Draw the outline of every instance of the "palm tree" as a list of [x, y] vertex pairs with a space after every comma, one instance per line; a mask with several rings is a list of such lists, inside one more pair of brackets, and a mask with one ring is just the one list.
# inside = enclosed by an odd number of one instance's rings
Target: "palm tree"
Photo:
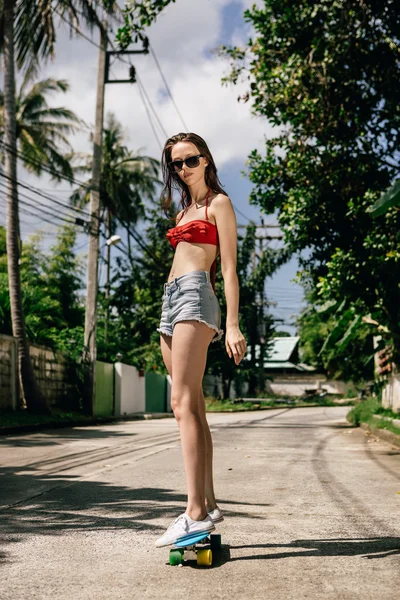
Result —
[[[100, 193], [100, 202], [104, 220], [106, 224], [106, 239], [110, 238], [121, 225], [126, 230], [127, 236], [129, 257], [132, 261], [131, 238], [132, 240], [131, 226], [145, 216], [144, 198], [154, 201], [159, 179], [159, 161], [153, 158], [133, 153], [123, 143], [124, 136], [121, 125], [112, 113], [108, 113], [106, 120], [103, 141], [103, 154]], [[81, 207], [90, 201], [91, 178], [76, 189], [70, 199], [75, 206]], [[107, 299], [109, 294], [111, 254], [111, 245], [107, 245], [106, 267], [107, 271], [106, 286], [105, 290]], [[75, 170], [79, 171], [92, 172], [92, 155], [81, 155], [85, 162]], [[107, 311], [105, 325], [105, 339], [107, 336]]]
[[[99, 3], [88, 0], [2, 0], [2, 36], [0, 35], [4, 59], [4, 133], [7, 216], [7, 240], [8, 272], [13, 333], [18, 343], [18, 353], [19, 373], [21, 384], [28, 409], [39, 412], [50, 412], [37, 384], [30, 359], [22, 306], [21, 283], [19, 264], [19, 221], [17, 179], [17, 167], [15, 83], [15, 69], [14, 44], [19, 68], [34, 69], [40, 58], [46, 58], [54, 53], [55, 30], [53, 17], [57, 14], [74, 26], [79, 24], [80, 13], [86, 22], [92, 25], [100, 25]], [[112, 0], [108, 0], [103, 4], [109, 13], [117, 9], [117, 3]]]
[[[139, 218], [144, 217], [144, 209], [143, 198], [154, 201], [159, 179], [159, 160], [130, 151], [123, 143], [124, 136], [121, 125], [110, 112], [106, 118], [103, 139], [103, 155], [100, 194], [101, 207], [106, 216], [106, 222], [111, 218], [111, 227], [110, 234], [114, 233], [118, 226], [126, 227], [129, 235], [129, 225], [137, 222]], [[90, 195], [91, 179], [89, 179], [77, 188], [71, 197], [72, 203], [76, 206], [81, 207], [90, 202]], [[92, 172], [92, 156], [88, 154], [74, 156], [82, 158], [84, 163], [74, 169], [78, 172]]]
[[[72, 179], [73, 175], [71, 164], [72, 148], [66, 136], [76, 131], [77, 127], [83, 123], [72, 111], [63, 107], [50, 108], [46, 99], [51, 93], [61, 91], [65, 93], [69, 88], [68, 82], [64, 80], [57, 80], [50, 78], [33, 83], [29, 89], [31, 74], [27, 71], [15, 100], [16, 116], [16, 136], [18, 147], [18, 153], [25, 168], [39, 176], [46, 170], [52, 173], [53, 179], [59, 180], [61, 176]], [[0, 140], [4, 135], [4, 94], [0, 91]], [[4, 161], [4, 153], [0, 150], [0, 158]]]

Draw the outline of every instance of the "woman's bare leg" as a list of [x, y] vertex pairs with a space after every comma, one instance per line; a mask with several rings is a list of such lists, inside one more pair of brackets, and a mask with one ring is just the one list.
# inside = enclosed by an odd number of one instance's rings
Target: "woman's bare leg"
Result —
[[174, 330], [171, 349], [171, 364], [173, 374], [171, 396], [171, 407], [179, 425], [187, 486], [188, 500], [186, 513], [193, 519], [202, 520], [207, 516], [206, 501], [207, 435], [202, 421], [199, 399], [199, 391], [205, 370], [207, 350], [215, 331], [200, 322], [188, 321], [176, 323]]
[[[206, 449], [205, 453], [206, 457], [205, 494], [206, 509], [208, 512], [214, 509], [217, 506], [215, 497], [213, 479], [213, 448], [212, 439], [208, 423], [206, 417], [206, 411], [202, 385], [200, 385], [199, 392], [199, 412], [206, 442]], [[172, 337], [161, 334], [160, 343], [163, 359], [170, 376], [172, 380]]]
[[217, 505], [215, 497], [213, 478], [213, 447], [212, 438], [206, 416], [206, 410], [202, 384], [199, 391], [199, 410], [206, 441], [206, 466], [205, 489], [206, 510], [209, 512], [215, 509]]

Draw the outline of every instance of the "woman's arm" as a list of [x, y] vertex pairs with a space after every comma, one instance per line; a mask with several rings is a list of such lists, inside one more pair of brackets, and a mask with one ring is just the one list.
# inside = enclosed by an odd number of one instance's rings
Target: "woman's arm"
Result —
[[226, 330], [225, 342], [227, 353], [231, 359], [232, 355], [237, 365], [241, 361], [246, 351], [246, 342], [243, 335], [240, 330], [238, 317], [239, 307], [239, 286], [236, 268], [237, 262], [237, 227], [235, 214], [230, 199], [222, 194], [220, 194], [213, 199], [212, 206], [212, 211], [218, 231], [221, 261], [221, 268], [224, 281], [224, 288], [227, 307]]

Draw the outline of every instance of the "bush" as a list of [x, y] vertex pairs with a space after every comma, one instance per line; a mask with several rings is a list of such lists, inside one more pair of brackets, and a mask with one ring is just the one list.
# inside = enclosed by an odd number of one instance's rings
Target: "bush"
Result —
[[352, 424], [356, 426], [359, 426], [361, 422], [366, 422], [370, 419], [372, 415], [378, 412], [380, 405], [376, 398], [370, 398], [357, 404], [350, 410], [347, 416], [347, 420]]

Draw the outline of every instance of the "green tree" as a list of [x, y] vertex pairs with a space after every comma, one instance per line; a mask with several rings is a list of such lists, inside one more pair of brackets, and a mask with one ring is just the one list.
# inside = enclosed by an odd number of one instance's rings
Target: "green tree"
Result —
[[232, 59], [232, 69], [225, 81], [236, 82], [241, 78], [248, 78], [249, 89], [242, 99], [251, 101], [253, 112], [279, 128], [274, 138], [266, 141], [265, 155], [253, 150], [249, 158], [249, 176], [254, 185], [250, 200], [269, 213], [277, 213], [289, 251], [299, 254], [304, 277], [319, 293], [320, 301], [331, 300], [339, 304], [346, 300], [346, 310], [356, 309], [352, 323], [352, 334], [363, 317], [368, 315], [385, 329], [395, 348], [396, 362], [400, 351], [400, 243], [400, 213], [393, 208], [374, 220], [367, 211], [395, 178], [399, 170], [400, 102], [399, 40], [400, 14], [395, 1], [366, 3], [350, 0], [305, 2], [266, 0], [245, 13], [245, 19], [253, 25], [255, 35], [246, 48], [222, 49]]
[[[57, 341], [59, 336], [66, 331], [83, 327], [84, 311], [79, 293], [82, 287], [83, 269], [82, 261], [74, 252], [76, 233], [70, 226], [60, 229], [56, 243], [50, 248], [49, 253], [44, 253], [41, 247], [42, 237], [40, 233], [33, 236], [24, 244], [21, 259], [22, 302], [29, 342], [49, 346], [56, 350], [65, 349], [64, 345], [60, 348]], [[8, 297], [8, 289], [6, 273], [0, 272], [0, 278], [4, 278], [0, 300], [0, 313], [2, 317], [0, 324], [0, 331], [11, 336], [12, 330], [10, 308]]]
[[[4, 59], [4, 134], [6, 190], [8, 277], [13, 333], [17, 340], [18, 350], [19, 377], [28, 409], [32, 411], [48, 413], [50, 410], [36, 382], [30, 358], [23, 311], [19, 258], [19, 221], [17, 175], [17, 145], [16, 136], [17, 130], [15, 96], [15, 61], [20, 68], [33, 69], [38, 66], [38, 60], [53, 55], [56, 34], [53, 19], [55, 13], [76, 26], [79, 22], [79, 14], [83, 15], [83, 19], [90, 24], [100, 25], [100, 18], [95, 5], [87, 0], [60, 0], [56, 2], [37, 0], [3, 0], [1, 7], [2, 34], [0, 41]], [[105, 0], [104, 7], [107, 11], [111, 12], [118, 8], [116, 2]]]
[[[240, 292], [240, 327], [247, 341], [250, 354], [237, 366], [227, 355], [224, 344], [211, 344], [208, 355], [207, 370], [222, 380], [224, 398], [228, 398], [233, 381], [237, 394], [241, 396], [243, 384], [248, 383], [248, 394], [254, 395], [265, 391], [265, 380], [264, 361], [268, 355], [269, 340], [273, 337], [274, 324], [272, 316], [265, 310], [266, 302], [264, 287], [266, 281], [287, 259], [287, 254], [285, 250], [276, 250], [267, 247], [260, 254], [257, 247], [256, 229], [254, 225], [249, 225], [243, 238], [239, 238], [237, 257], [237, 269]], [[222, 276], [220, 272], [217, 279], [217, 294], [220, 302], [223, 328], [226, 318], [226, 303]]]
[[373, 338], [370, 325], [360, 322], [352, 330], [351, 326], [357, 316], [357, 308], [353, 307], [349, 310], [344, 310], [333, 302], [319, 305], [315, 292], [307, 295], [308, 305], [299, 318], [297, 324], [302, 362], [312, 365], [320, 372], [326, 372], [330, 378], [356, 382], [374, 379], [374, 359]]
[[124, 18], [124, 25], [119, 28], [116, 38], [121, 48], [125, 49], [133, 42], [140, 40], [144, 41], [145, 37], [144, 32], [146, 28], [150, 26], [164, 8], [176, 0], [126, 0], [123, 12]]
[[[173, 257], [173, 251], [165, 235], [172, 225], [158, 208], [148, 213], [146, 233], [138, 241], [130, 258], [117, 257], [117, 267], [112, 282], [113, 293], [110, 299], [110, 332], [108, 344], [104, 344], [103, 337], [105, 308], [103, 303], [99, 318], [99, 334], [98, 351], [99, 359], [113, 362], [117, 354], [121, 354], [124, 362], [135, 366], [139, 369], [166, 372], [160, 351], [158, 327], [161, 311], [163, 285], [167, 280]], [[285, 251], [266, 248], [256, 261], [252, 260], [257, 250], [256, 228], [251, 225], [238, 246], [238, 272], [241, 294], [241, 328], [253, 350], [248, 360], [244, 360], [238, 368], [228, 356], [223, 342], [211, 344], [208, 355], [207, 372], [222, 378], [225, 398], [228, 394], [233, 381], [239, 394], [243, 383], [250, 383], [251, 394], [263, 391], [265, 383], [263, 361], [256, 351], [256, 345], [260, 347], [260, 354], [265, 358], [268, 352], [268, 344], [273, 328], [273, 319], [265, 310], [263, 305], [265, 280], [288, 258]], [[219, 268], [217, 272], [216, 291], [221, 305], [222, 326], [225, 327], [226, 309], [223, 279]]]
[[115, 273], [111, 281], [113, 293], [110, 298], [110, 332], [107, 345], [103, 340], [105, 309], [104, 305], [99, 317], [98, 355], [100, 360], [113, 361], [118, 353], [122, 354], [124, 363], [135, 365], [138, 369], [155, 370], [165, 373], [159, 342], [159, 333], [155, 330], [159, 325], [163, 285], [167, 280], [173, 257], [173, 251], [166, 237], [166, 232], [171, 225], [162, 213], [161, 209], [149, 210], [147, 221], [148, 225], [144, 234], [136, 238], [139, 243], [132, 248], [132, 252], [125, 258], [117, 257]]
[[[104, 130], [102, 168], [100, 192], [100, 200], [104, 219], [107, 225], [107, 238], [114, 234], [120, 225], [126, 229], [128, 248], [131, 253], [132, 234], [129, 228], [145, 215], [145, 199], [153, 203], [159, 182], [159, 161], [153, 158], [133, 153], [123, 144], [124, 136], [121, 124], [115, 118], [114, 114], [108, 113]], [[71, 197], [72, 204], [80, 207], [90, 202], [91, 178], [76, 190]], [[85, 162], [76, 168], [77, 171], [92, 172], [92, 155], [81, 155]]]
[[[46, 97], [55, 92], [68, 92], [69, 84], [64, 80], [57, 80], [50, 78], [34, 83], [28, 87], [31, 82], [31, 73], [26, 73], [15, 101], [16, 109], [16, 131], [17, 147], [22, 163], [26, 169], [38, 175], [50, 168], [54, 179], [58, 179], [61, 176], [72, 178], [73, 173], [70, 160], [72, 156], [72, 148], [66, 136], [76, 131], [77, 127], [83, 124], [74, 113], [65, 107], [49, 107]], [[4, 139], [4, 95], [0, 91], [0, 140]], [[1, 153], [4, 162], [4, 149]]]
[[[103, 155], [100, 188], [100, 202], [103, 218], [106, 224], [105, 233], [106, 240], [116, 233], [117, 229], [121, 226], [125, 229], [128, 247], [128, 254], [131, 259], [132, 247], [132, 228], [140, 218], [144, 218], [145, 210], [145, 200], [153, 202], [159, 180], [158, 176], [160, 163], [156, 159], [131, 152], [123, 143], [124, 137], [122, 127], [113, 114], [109, 113], [107, 117], [103, 141]], [[111, 263], [111, 245], [107, 243], [105, 260], [106, 272], [104, 338], [107, 343], [108, 333], [109, 311], [107, 305], [110, 295]], [[75, 191], [71, 198], [72, 203], [80, 206], [90, 202], [90, 194], [91, 178]], [[87, 155], [85, 164], [76, 169], [87, 173], [92, 171], [92, 157]]]

